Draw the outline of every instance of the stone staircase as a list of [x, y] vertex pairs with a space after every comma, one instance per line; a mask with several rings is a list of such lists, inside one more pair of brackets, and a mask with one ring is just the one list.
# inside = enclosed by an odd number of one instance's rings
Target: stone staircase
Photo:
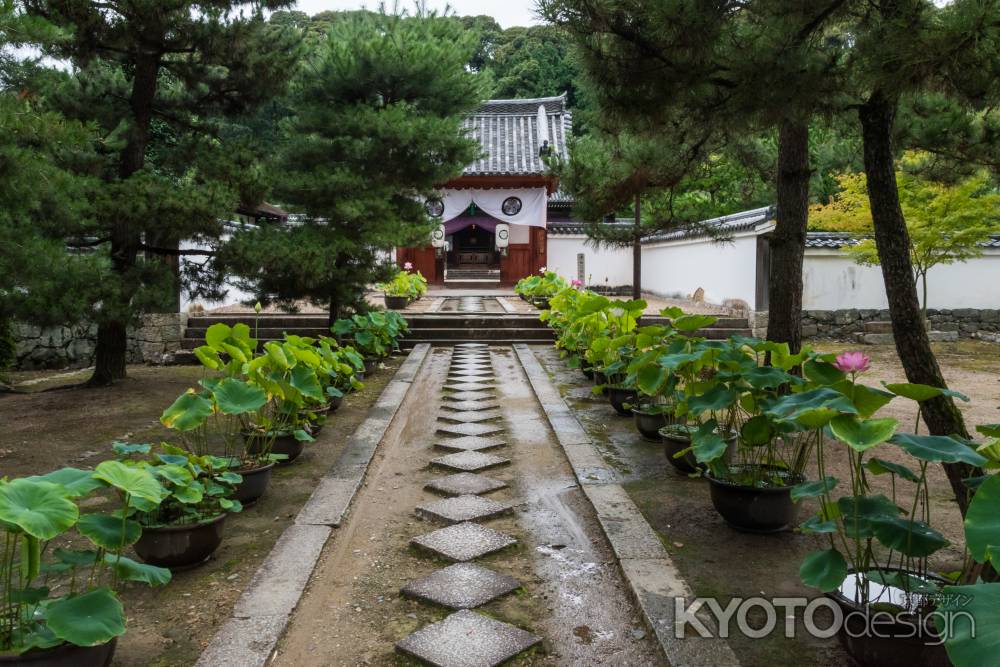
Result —
[[448, 268], [445, 273], [444, 282], [446, 286], [455, 288], [472, 289], [480, 288], [495, 289], [500, 287], [500, 270], [485, 267], [459, 267], [455, 268]]
[[[402, 347], [407, 350], [420, 343], [443, 346], [464, 342], [484, 342], [496, 345], [505, 345], [517, 343], [544, 344], [554, 342], [554, 333], [533, 314], [513, 314], [425, 313], [408, 316], [410, 333], [402, 342]], [[255, 336], [262, 341], [281, 339], [284, 333], [313, 337], [331, 335], [326, 325], [326, 315], [263, 315], [255, 322], [253, 315], [223, 315], [219, 316], [191, 316], [182, 343], [182, 353], [178, 355], [177, 361], [192, 360], [194, 355], [183, 354], [202, 344], [208, 327], [216, 323], [235, 324], [241, 321], [256, 330]], [[720, 340], [735, 335], [750, 336], [751, 332], [746, 318], [727, 318], [723, 317], [711, 326], [697, 333], [710, 339]], [[661, 324], [666, 321], [660, 317], [644, 317], [643, 325]]]

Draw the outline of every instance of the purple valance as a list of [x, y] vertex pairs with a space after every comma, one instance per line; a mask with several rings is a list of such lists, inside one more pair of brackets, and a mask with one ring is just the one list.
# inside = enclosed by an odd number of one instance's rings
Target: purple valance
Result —
[[460, 217], [454, 218], [444, 223], [446, 235], [450, 235], [474, 224], [479, 228], [481, 228], [488, 232], [494, 232], [495, 228], [499, 221], [489, 216], [481, 215], [476, 216]]

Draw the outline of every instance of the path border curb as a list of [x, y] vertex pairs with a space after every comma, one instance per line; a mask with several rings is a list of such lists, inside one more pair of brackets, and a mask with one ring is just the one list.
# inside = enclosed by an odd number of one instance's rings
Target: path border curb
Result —
[[322, 479], [291, 525], [285, 530], [237, 602], [230, 618], [221, 625], [197, 661], [196, 667], [253, 667], [265, 665], [270, 658], [294, 611], [334, 528], [341, 524], [360, 488], [371, 460], [431, 349], [430, 344], [422, 343], [415, 346], [382, 392], [365, 419], [349, 438], [343, 453]]
[[674, 599], [683, 598], [689, 604], [694, 598], [693, 592], [664, 548], [659, 538], [620, 483], [620, 477], [606, 463], [590, 437], [571, 410], [528, 345], [513, 344], [514, 350], [556, 437], [570, 463], [577, 480], [596, 513], [599, 523], [617, 558], [624, 578], [641, 610], [646, 624], [654, 633], [670, 667], [739, 667], [740, 662], [725, 639], [719, 637], [714, 622], [705, 614], [697, 614], [698, 618], [714, 635], [705, 639], [696, 634], [679, 639], [674, 632], [676, 611]]

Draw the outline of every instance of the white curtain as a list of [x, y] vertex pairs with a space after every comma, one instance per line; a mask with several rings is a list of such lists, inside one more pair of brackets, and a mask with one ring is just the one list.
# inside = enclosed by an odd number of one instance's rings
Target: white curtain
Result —
[[[525, 225], [544, 228], [546, 224], [547, 199], [546, 188], [491, 189], [445, 189], [441, 191], [441, 199], [444, 204], [444, 214], [439, 220], [443, 223], [457, 217], [466, 211], [471, 203], [475, 203], [478, 209], [504, 223]], [[521, 200], [521, 210], [513, 215], [506, 214], [502, 209], [503, 202], [512, 196]]]

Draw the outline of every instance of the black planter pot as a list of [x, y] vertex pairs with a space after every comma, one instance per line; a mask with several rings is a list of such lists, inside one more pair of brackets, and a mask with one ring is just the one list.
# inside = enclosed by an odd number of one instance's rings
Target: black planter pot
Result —
[[[681, 452], [691, 447], [691, 440], [684, 427], [676, 428], [676, 424], [661, 427], [658, 432], [664, 444], [664, 450], [667, 460], [677, 471], [686, 475], [694, 474], [704, 470], [704, 466], [698, 463], [693, 452], [689, 450], [681, 456], [676, 456]], [[725, 439], [729, 446], [726, 456], [727, 461], [736, 447], [736, 434], [730, 433]]]
[[540, 297], [532, 299], [532, 304], [539, 310], [548, 310], [550, 307], [549, 299], [547, 298]]
[[106, 667], [111, 664], [117, 641], [117, 637], [104, 644], [90, 647], [82, 647], [69, 644], [63, 644], [49, 649], [35, 650], [19, 655], [6, 655], [0, 656], [0, 665], [15, 667], [19, 666], [42, 667]]
[[174, 568], [185, 568], [197, 565], [205, 561], [221, 544], [227, 514], [224, 513], [204, 523], [157, 527], [144, 527], [140, 538], [132, 547], [144, 562], [161, 567]]
[[329, 402], [329, 413], [335, 412], [341, 405], [344, 397], [330, 397]]
[[380, 359], [376, 357], [364, 357], [364, 370], [366, 375], [371, 375], [377, 370]]
[[633, 408], [632, 412], [635, 426], [637, 430], [644, 439], [653, 442], [661, 442], [662, 438], [659, 432], [664, 426], [675, 423], [676, 420], [672, 413], [667, 413], [659, 406], [654, 407], [646, 406], [637, 408]]
[[[934, 625], [933, 616], [924, 612], [922, 619], [915, 614], [886, 613], [882, 610], [872, 610], [870, 606], [855, 602], [853, 592], [845, 596], [844, 589], [854, 590], [854, 575], [852, 571], [839, 589], [824, 595], [839, 606], [844, 616], [844, 622], [838, 634], [842, 646], [861, 667], [950, 667], [951, 663]], [[943, 578], [932, 576], [933, 581], [943, 584], [951, 583]], [[880, 589], [882, 585], [871, 582], [870, 586]], [[893, 571], [902, 571], [896, 568], [886, 568]], [[884, 596], [877, 601], [884, 602]]]
[[309, 428], [310, 434], [314, 436], [320, 432], [327, 421], [327, 417], [330, 411], [330, 404], [327, 405], [300, 411], [300, 416], [307, 421]]
[[244, 505], [251, 504], [263, 496], [271, 479], [275, 463], [272, 462], [262, 466], [245, 470], [235, 470], [244, 480], [236, 486], [236, 491], [233, 497]]
[[603, 385], [604, 387], [601, 392], [602, 395], [606, 395], [608, 391], [607, 385], [608, 383], [608, 378], [602, 371], [593, 370], [593, 380], [596, 385]]
[[638, 400], [637, 390], [633, 389], [616, 386], [607, 386], [605, 392], [611, 405], [620, 416], [630, 416], [633, 409], [625, 407], [625, 403], [636, 404]]
[[[707, 474], [710, 485], [711, 496], [714, 507], [727, 523], [738, 530], [755, 533], [771, 533], [785, 530], [794, 525], [797, 508], [797, 504], [792, 501], [790, 495], [791, 488], [803, 480], [788, 477], [786, 486], [764, 488], [745, 486]], [[730, 470], [739, 471], [740, 467], [730, 466]], [[748, 470], [750, 465], [741, 467]]]
[[410, 299], [405, 296], [396, 296], [384, 295], [384, 300], [386, 308], [392, 310], [403, 310], [409, 305]]
[[[289, 464], [299, 457], [304, 448], [304, 442], [296, 439], [292, 433], [275, 436], [269, 454], [281, 454], [288, 457], [277, 462], [278, 465], [285, 465]], [[248, 437], [247, 444], [247, 452], [254, 455], [260, 454], [263, 444], [263, 436], [257, 435], [258, 436]]]

